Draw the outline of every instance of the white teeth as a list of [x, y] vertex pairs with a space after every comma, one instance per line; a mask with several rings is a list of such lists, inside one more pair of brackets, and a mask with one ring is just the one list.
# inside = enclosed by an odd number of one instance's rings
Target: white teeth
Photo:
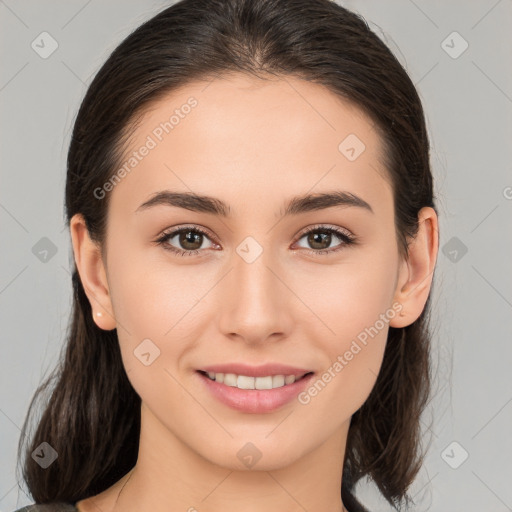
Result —
[[272, 387], [281, 387], [285, 385], [285, 376], [283, 375], [276, 375], [272, 377]]
[[237, 377], [236, 384], [237, 382], [237, 387], [241, 389], [254, 389], [255, 387], [255, 377], [245, 376], [240, 375]]
[[294, 383], [296, 379], [295, 375], [279, 375], [259, 377], [255, 377], [242, 375], [217, 373], [213, 372], [208, 372], [208, 378], [232, 387], [236, 387], [240, 389], [250, 389], [265, 390], [279, 388]]
[[237, 376], [234, 374], [225, 374], [223, 383], [228, 386], [236, 387], [237, 385]]
[[272, 376], [267, 376], [265, 377], [257, 377], [255, 380], [255, 388], [260, 390], [267, 389], [273, 389], [273, 385]]
[[296, 380], [294, 375], [290, 375], [285, 377], [285, 384], [291, 384], [295, 382], [295, 380]]

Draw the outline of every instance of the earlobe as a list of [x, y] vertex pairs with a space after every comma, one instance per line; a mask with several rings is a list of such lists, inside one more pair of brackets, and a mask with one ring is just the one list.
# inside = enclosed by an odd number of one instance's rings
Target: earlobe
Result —
[[116, 327], [116, 323], [113, 311], [109, 287], [106, 275], [104, 264], [98, 244], [91, 239], [82, 214], [75, 214], [70, 221], [70, 233], [72, 241], [75, 262], [85, 292], [91, 305], [93, 318], [98, 327], [105, 330], [111, 330]]
[[410, 243], [408, 253], [408, 261], [403, 261], [395, 293], [394, 301], [402, 305], [401, 313], [390, 322], [390, 326], [399, 328], [412, 324], [421, 315], [430, 292], [438, 250], [438, 222], [435, 210], [430, 207], [424, 207], [419, 211], [418, 220], [419, 225], [417, 235]]

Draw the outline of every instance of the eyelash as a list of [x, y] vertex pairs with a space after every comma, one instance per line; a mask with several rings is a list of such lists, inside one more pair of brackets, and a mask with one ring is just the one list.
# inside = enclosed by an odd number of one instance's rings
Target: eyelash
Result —
[[[319, 250], [309, 249], [305, 249], [308, 253], [316, 255], [315, 256], [337, 252], [347, 246], [356, 244], [357, 240], [355, 236], [338, 228], [321, 225], [317, 225], [307, 229], [301, 234], [297, 241], [314, 232], [318, 232], [334, 234], [344, 242], [333, 249], [325, 249]], [[200, 249], [192, 250], [184, 250], [178, 249], [168, 243], [168, 239], [172, 238], [177, 235], [183, 232], [193, 232], [200, 233], [206, 237], [211, 238], [208, 232], [196, 226], [187, 226], [168, 232], [164, 232], [155, 242], [166, 250], [170, 251], [181, 256], [192, 256], [197, 254], [202, 251]]]

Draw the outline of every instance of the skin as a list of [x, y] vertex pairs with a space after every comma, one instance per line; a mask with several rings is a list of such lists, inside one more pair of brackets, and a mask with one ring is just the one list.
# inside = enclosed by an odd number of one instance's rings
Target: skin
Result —
[[[155, 128], [193, 95], [199, 103], [111, 192], [104, 254], [90, 239], [81, 215], [73, 217], [70, 228], [76, 264], [93, 309], [94, 318], [100, 329], [117, 329], [124, 364], [133, 387], [142, 399], [140, 447], [136, 467], [112, 487], [77, 504], [80, 511], [198, 510], [205, 512], [224, 510], [260, 511], [344, 511], [339, 489], [350, 417], [361, 407], [372, 390], [382, 361], [389, 326], [402, 327], [413, 323], [422, 312], [430, 290], [438, 247], [437, 216], [431, 207], [420, 210], [418, 235], [409, 248], [409, 260], [400, 259], [394, 225], [392, 190], [382, 160], [382, 143], [371, 121], [357, 109], [319, 85], [288, 77], [266, 81], [235, 74], [206, 85], [198, 82], [167, 95], [149, 109], [132, 137], [128, 153], [140, 147]], [[256, 365], [274, 361], [312, 369], [318, 377], [349, 349], [351, 342], [397, 302], [404, 307], [355, 357], [306, 406], [294, 400], [270, 414], [246, 414], [220, 403], [205, 390], [195, 370], [207, 364], [241, 361]], [[230, 205], [230, 218], [163, 205], [135, 213], [136, 209], [155, 193], [164, 189], [214, 196]], [[370, 204], [374, 213], [358, 207], [336, 207], [279, 218], [281, 209], [291, 196], [337, 190], [352, 192]], [[201, 226], [214, 236], [198, 240], [199, 255], [178, 256], [153, 243], [163, 231], [188, 224]], [[358, 238], [359, 243], [328, 254], [311, 254], [317, 249], [300, 232], [317, 224], [340, 227]], [[354, 162], [337, 150], [340, 142], [353, 132], [367, 147]], [[134, 356], [134, 349], [147, 337], [160, 349], [160, 356], [147, 367]], [[254, 238], [264, 250], [254, 262], [248, 264], [235, 250], [248, 235]], [[254, 444], [263, 456], [251, 470], [243, 465], [236, 454], [249, 441]], [[323, 247], [332, 250], [344, 243], [335, 234]], [[167, 242], [185, 250], [177, 237]]]

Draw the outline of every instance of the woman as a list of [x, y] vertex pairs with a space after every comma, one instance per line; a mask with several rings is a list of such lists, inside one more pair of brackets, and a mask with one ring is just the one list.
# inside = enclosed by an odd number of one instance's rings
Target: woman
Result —
[[371, 478], [387, 501], [398, 509], [413, 502], [406, 491], [422, 465], [420, 417], [430, 394], [428, 307], [438, 247], [438, 228], [429, 158], [429, 143], [420, 98], [405, 71], [363, 19], [329, 0], [181, 0], [142, 25], [119, 45], [92, 81], [77, 116], [68, 155], [66, 208], [75, 259], [73, 311], [64, 359], [56, 372], [53, 392], [28, 446], [20, 446], [24, 477], [36, 504], [21, 510], [120, 511], [162, 510], [214, 511], [232, 508], [244, 510], [362, 511], [354, 486], [364, 476]]

